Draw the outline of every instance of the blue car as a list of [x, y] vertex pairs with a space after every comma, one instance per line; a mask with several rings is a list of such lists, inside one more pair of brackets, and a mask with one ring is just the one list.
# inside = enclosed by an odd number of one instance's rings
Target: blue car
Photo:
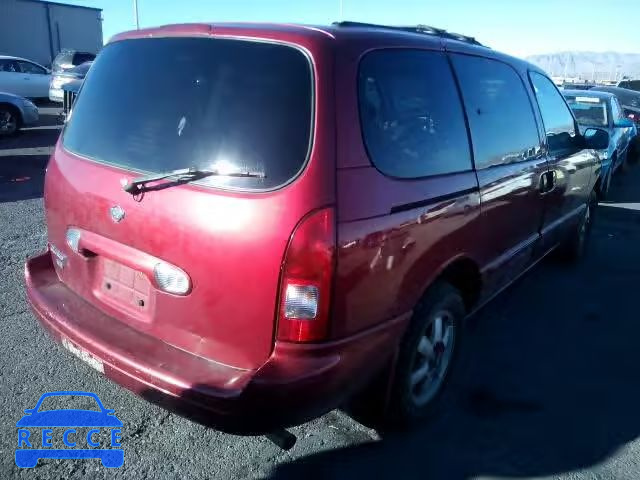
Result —
[[37, 106], [27, 99], [10, 93], [0, 92], [0, 138], [10, 136], [16, 134], [21, 127], [35, 125], [39, 119], [39, 112]]
[[600, 151], [599, 154], [602, 164], [600, 187], [600, 196], [603, 200], [608, 195], [612, 176], [619, 167], [626, 165], [631, 145], [637, 133], [636, 128], [632, 121], [624, 116], [623, 110], [614, 94], [606, 92], [587, 90], [564, 90], [563, 93], [577, 120], [582, 134], [587, 128], [597, 127], [608, 131], [610, 139], [608, 148]]
[[[25, 415], [15, 424], [18, 429], [18, 448], [15, 453], [15, 461], [17, 466], [24, 468], [31, 468], [36, 466], [39, 459], [44, 458], [67, 459], [80, 459], [99, 458], [105, 467], [116, 468], [122, 466], [124, 459], [124, 453], [122, 448], [105, 448], [96, 441], [96, 435], [100, 433], [99, 428], [93, 428], [84, 436], [80, 436], [74, 427], [100, 427], [110, 429], [110, 447], [120, 447], [119, 441], [122, 423], [114, 414], [114, 410], [105, 408], [97, 395], [89, 392], [73, 391], [60, 391], [43, 394], [33, 409], [24, 409]], [[100, 410], [70, 409], [40, 410], [42, 404], [45, 399], [60, 396], [84, 396], [93, 398]], [[51, 439], [57, 426], [65, 428], [62, 438], [65, 446], [72, 448], [53, 448]], [[83, 442], [86, 438], [87, 447], [94, 448], [74, 448]], [[62, 431], [57, 427], [56, 431]]]

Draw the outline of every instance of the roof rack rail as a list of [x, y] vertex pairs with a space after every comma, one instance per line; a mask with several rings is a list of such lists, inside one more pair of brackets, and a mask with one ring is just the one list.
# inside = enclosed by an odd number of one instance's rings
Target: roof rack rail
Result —
[[370, 28], [385, 29], [438, 36], [442, 38], [450, 39], [480, 46], [484, 46], [473, 37], [446, 31], [446, 30], [426, 25], [420, 24], [413, 26], [395, 26], [375, 24], [350, 21], [341, 21], [339, 22], [333, 22], [333, 25], [338, 27], [355, 28]]

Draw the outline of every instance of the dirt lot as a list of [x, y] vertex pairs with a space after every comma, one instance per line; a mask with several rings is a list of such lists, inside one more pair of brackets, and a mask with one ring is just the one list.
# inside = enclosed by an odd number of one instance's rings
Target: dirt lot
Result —
[[[43, 249], [47, 238], [43, 218], [42, 183], [47, 157], [59, 131], [55, 126], [56, 109], [42, 108], [42, 125], [28, 130], [12, 140], [0, 140], [0, 376], [0, 478], [265, 478], [409, 478], [458, 480], [480, 478], [640, 479], [640, 347], [639, 293], [640, 277], [640, 166], [614, 179], [612, 200], [600, 206], [588, 257], [579, 267], [565, 267], [547, 259], [471, 321], [468, 347], [474, 360], [465, 391], [444, 416], [409, 433], [382, 439], [338, 410], [293, 430], [300, 440], [292, 450], [284, 453], [263, 437], [233, 437], [199, 426], [150, 404], [108, 381], [53, 343], [38, 326], [26, 303], [21, 272], [25, 257]], [[82, 390], [95, 392], [123, 420], [124, 467], [116, 470], [105, 470], [98, 460], [78, 461], [42, 460], [34, 470], [21, 470], [15, 467], [16, 423], [25, 408], [31, 408], [42, 393], [55, 390]]]

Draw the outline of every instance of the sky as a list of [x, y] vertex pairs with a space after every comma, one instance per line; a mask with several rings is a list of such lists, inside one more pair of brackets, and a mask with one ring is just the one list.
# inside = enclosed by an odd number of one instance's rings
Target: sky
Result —
[[[614, 51], [628, 53], [640, 53], [638, 30], [640, 15], [640, 0], [342, 0], [342, 14], [339, 0], [138, 0], [140, 28], [171, 23], [233, 21], [288, 22], [325, 25], [340, 19], [373, 23], [416, 25], [424, 24], [475, 37], [481, 42], [497, 50], [518, 56], [573, 50], [582, 51]], [[65, 3], [103, 8], [103, 32], [105, 43], [112, 35], [125, 30], [134, 29], [133, 0], [53, 0]]]

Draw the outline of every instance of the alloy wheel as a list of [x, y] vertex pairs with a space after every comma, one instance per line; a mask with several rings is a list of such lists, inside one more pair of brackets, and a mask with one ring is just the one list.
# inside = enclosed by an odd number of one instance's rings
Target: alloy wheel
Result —
[[445, 377], [453, 356], [455, 341], [455, 329], [453, 315], [447, 311], [440, 311], [433, 316], [418, 343], [409, 379], [410, 385], [410, 397], [415, 406], [420, 407], [425, 405], [433, 399], [440, 389]]
[[8, 135], [12, 134], [16, 131], [17, 127], [17, 119], [11, 111], [7, 110], [0, 110], [0, 135]]

